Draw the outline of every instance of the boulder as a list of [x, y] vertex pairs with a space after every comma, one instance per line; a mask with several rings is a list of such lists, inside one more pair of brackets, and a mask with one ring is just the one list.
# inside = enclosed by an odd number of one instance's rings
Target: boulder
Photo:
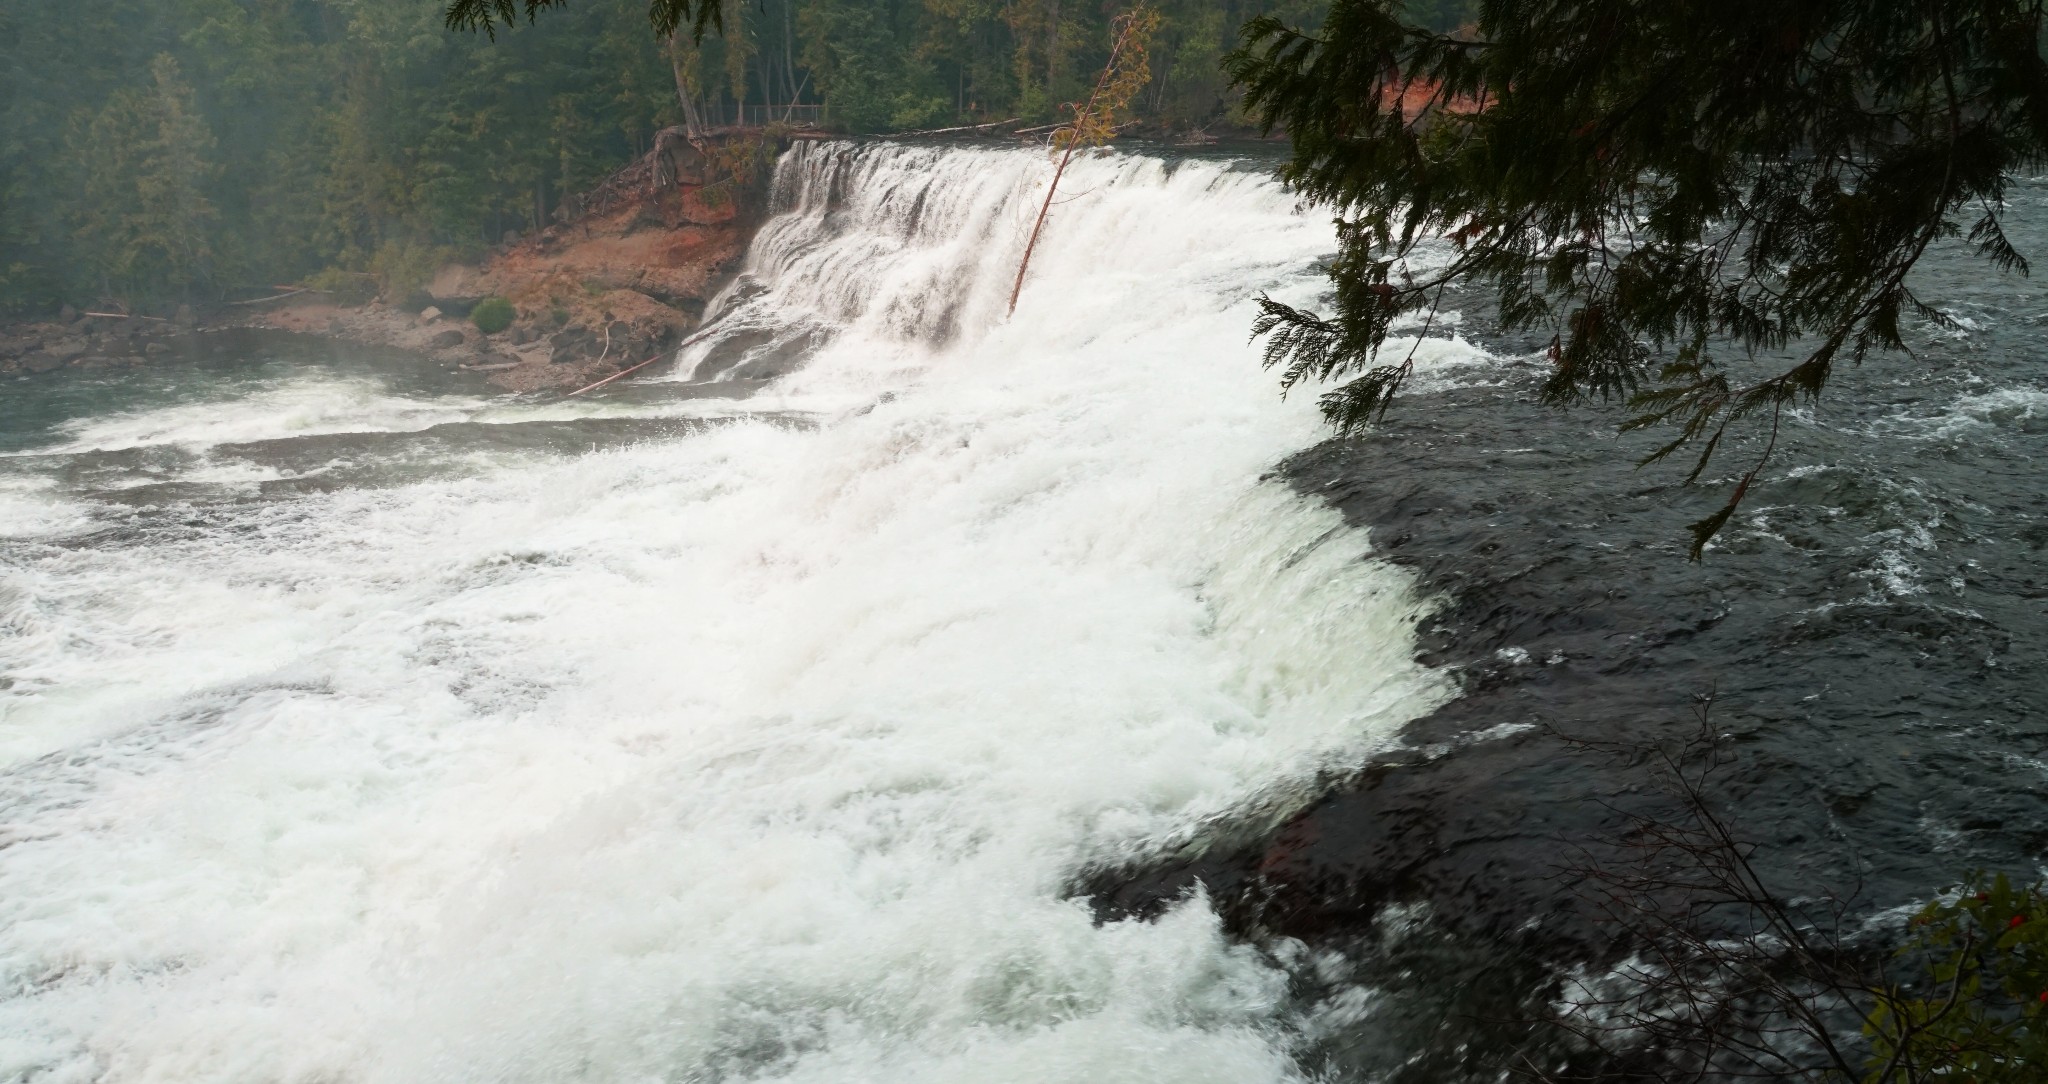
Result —
[[36, 373], [42, 373], [54, 370], [64, 365], [64, 359], [55, 356], [47, 352], [38, 352], [29, 355], [21, 360], [21, 368], [27, 372]]
[[549, 337], [550, 361], [555, 364], [574, 363], [599, 354], [602, 348], [601, 336], [594, 335], [589, 329], [579, 326], [571, 326]]
[[450, 262], [437, 270], [427, 289], [427, 293], [444, 313], [455, 312], [465, 313], [477, 303], [491, 293], [481, 285], [481, 275], [477, 268]]
[[80, 313], [72, 306], [64, 303], [59, 310], [58, 321], [67, 325], [77, 320]]
[[710, 182], [715, 171], [710, 160], [700, 144], [692, 142], [682, 128], [669, 128], [656, 133], [654, 148], [654, 179], [657, 187], [702, 186]]
[[436, 348], [449, 348], [461, 346], [466, 340], [465, 334], [459, 329], [450, 328], [435, 335], [431, 341], [431, 345]]
[[423, 324], [429, 324], [441, 318], [443, 314], [441, 308], [430, 306], [421, 311], [418, 316], [418, 323]]
[[144, 347], [144, 354], [149, 357], [160, 357], [168, 354], [172, 351], [166, 344], [159, 342], [149, 342]]

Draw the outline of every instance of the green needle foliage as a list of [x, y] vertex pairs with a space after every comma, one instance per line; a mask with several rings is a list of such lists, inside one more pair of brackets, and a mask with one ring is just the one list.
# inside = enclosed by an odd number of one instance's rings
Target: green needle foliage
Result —
[[[1066, 0], [696, 0], [654, 4], [650, 31], [650, 0], [455, 0], [373, 0], [34, 0], [0, 4], [0, 316], [55, 316], [64, 307], [168, 314], [179, 304], [251, 299], [315, 281], [339, 298], [403, 300], [446, 259], [474, 259], [515, 231], [526, 236], [574, 215], [582, 195], [649, 149], [669, 126], [812, 120], [849, 131], [916, 130], [1023, 118], [1031, 126], [1060, 118], [1059, 104], [1085, 98], [1106, 58], [1115, 8]], [[1320, 0], [1151, 0], [1162, 21], [1150, 51], [1152, 77], [1121, 115], [1179, 131], [1229, 122], [1234, 101], [1218, 63], [1243, 20], [1261, 12], [1312, 19]], [[1453, 26], [1469, 0], [1437, 0], [1429, 17]]]
[[[515, 24], [521, 12], [530, 23], [542, 10], [566, 6], [570, 0], [451, 0], [445, 15], [446, 26], [453, 30], [481, 31], [494, 39], [497, 26]], [[657, 38], [667, 39], [688, 23], [695, 39], [701, 41], [709, 30], [723, 28], [723, 0], [649, 0], [649, 21]]]
[[[1334, 0], [1322, 30], [1305, 33], [1269, 16], [1252, 20], [1227, 65], [1253, 117], [1293, 138], [1287, 181], [1338, 215], [1341, 250], [1330, 271], [1336, 296], [1327, 316], [1266, 300], [1255, 328], [1285, 385], [1339, 381], [1321, 400], [1329, 421], [1348, 435], [1379, 418], [1412, 370], [1413, 357], [1382, 357], [1391, 330], [1431, 318], [1453, 285], [1493, 291], [1504, 326], [1551, 331], [1545, 402], [1620, 399], [1636, 408], [1624, 430], [1667, 425], [1677, 430], [1645, 463], [1690, 447], [1697, 480], [1737, 421], [1759, 421], [1767, 436], [1721, 510], [1694, 525], [1693, 557], [1725, 523], [1771, 454], [1783, 410], [1819, 397], [1838, 363], [1903, 348], [1902, 319], [1947, 322], [1915, 296], [1907, 276], [1931, 243], [1962, 235], [1998, 269], [2028, 270], [2001, 226], [2002, 201], [2010, 176], [2048, 163], [2048, 65], [2042, 60], [2043, 0], [1484, 0], [1475, 28], [1439, 33], [1414, 24], [1399, 0]], [[1442, 259], [1414, 258], [1448, 239]], [[1787, 352], [1793, 363], [1763, 366], [1765, 356]]]

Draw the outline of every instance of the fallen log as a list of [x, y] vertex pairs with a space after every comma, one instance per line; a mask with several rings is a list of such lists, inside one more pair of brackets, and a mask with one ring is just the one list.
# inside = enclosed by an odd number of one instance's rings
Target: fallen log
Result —
[[708, 337], [713, 329], [706, 329], [680, 343], [672, 349], [661, 353], [591, 384], [568, 393], [566, 397], [574, 397], [602, 386], [674, 354]]
[[290, 297], [309, 292], [319, 293], [324, 291], [319, 291], [308, 288], [300, 288], [284, 293], [266, 297], [243, 301], [227, 302], [226, 304], [234, 306], [244, 306], [260, 304]]
[[981, 131], [1017, 123], [1021, 118], [1012, 117], [1006, 120], [981, 124], [899, 133], [896, 138], [928, 137], [966, 132]]

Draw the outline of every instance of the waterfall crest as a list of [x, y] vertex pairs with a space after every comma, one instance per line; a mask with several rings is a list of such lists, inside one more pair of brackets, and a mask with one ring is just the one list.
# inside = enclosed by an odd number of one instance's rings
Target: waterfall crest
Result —
[[[762, 383], [714, 428], [545, 455], [486, 437], [540, 416], [470, 405], [430, 441], [353, 420], [373, 406], [304, 411], [359, 426], [346, 455], [439, 458], [443, 468], [392, 484], [261, 490], [76, 542], [0, 541], [0, 670], [0, 1078], [133, 1081], [1251, 1081], [1297, 1080], [1284, 969], [1223, 935], [1205, 900], [1192, 899], [1158, 922], [1097, 924], [1066, 887], [1087, 866], [1142, 855], [1254, 808], [1280, 817], [1307, 800], [1318, 772], [1353, 762], [1448, 693], [1410, 658], [1418, 600], [1333, 513], [1261, 475], [1321, 434], [1311, 403], [1280, 400], [1244, 339], [1252, 293], [1311, 298], [1330, 229], [1254, 168], [1116, 153], [1071, 170], [1014, 320], [1000, 314], [1043, 158], [1028, 152], [844, 144], [793, 149], [775, 178], [777, 208], [716, 315], [720, 334], [684, 359], [678, 375]], [[96, 423], [180, 451], [178, 471], [266, 470], [281, 444], [217, 445], [168, 414]], [[275, 399], [225, 391], [203, 424], [232, 434]], [[544, 415], [569, 429], [610, 417], [602, 400]], [[302, 459], [340, 439], [313, 429], [290, 437]]]

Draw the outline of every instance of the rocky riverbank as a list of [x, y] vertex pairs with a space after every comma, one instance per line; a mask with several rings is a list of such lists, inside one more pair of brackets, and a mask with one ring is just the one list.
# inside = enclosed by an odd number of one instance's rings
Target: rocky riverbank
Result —
[[[707, 305], [735, 272], [765, 209], [766, 184], [780, 140], [757, 130], [733, 130], [691, 143], [675, 131], [662, 133], [653, 151], [590, 192], [567, 202], [559, 221], [542, 231], [494, 247], [474, 262], [444, 265], [422, 291], [348, 305], [316, 290], [302, 290], [263, 304], [225, 305], [204, 312], [182, 307], [173, 319], [64, 310], [56, 319], [0, 327], [0, 373], [29, 377], [69, 367], [89, 369], [139, 366], [175, 355], [174, 337], [228, 327], [265, 327], [415, 352], [439, 364], [479, 372], [504, 390], [522, 392], [579, 387], [672, 350], [702, 321]], [[510, 300], [517, 315], [508, 327], [486, 334], [468, 317], [475, 306], [489, 296]]]
[[80, 313], [68, 307], [55, 319], [0, 326], [0, 374], [24, 378], [65, 368], [102, 369], [140, 366], [174, 352], [168, 340], [196, 329], [198, 321], [189, 309], [181, 309], [175, 319]]
[[[722, 133], [693, 144], [672, 130], [657, 140], [653, 151], [591, 192], [569, 202], [562, 221], [532, 236], [499, 246], [478, 262], [443, 266], [412, 305], [375, 305], [348, 310], [320, 302], [288, 304], [257, 315], [256, 324], [420, 351], [445, 362], [489, 374], [491, 382], [512, 392], [579, 387], [674, 349], [703, 319], [707, 305], [735, 272], [765, 208], [765, 186], [780, 141], [755, 130]], [[517, 313], [510, 327], [487, 334], [465, 317], [489, 296], [508, 299]]]

